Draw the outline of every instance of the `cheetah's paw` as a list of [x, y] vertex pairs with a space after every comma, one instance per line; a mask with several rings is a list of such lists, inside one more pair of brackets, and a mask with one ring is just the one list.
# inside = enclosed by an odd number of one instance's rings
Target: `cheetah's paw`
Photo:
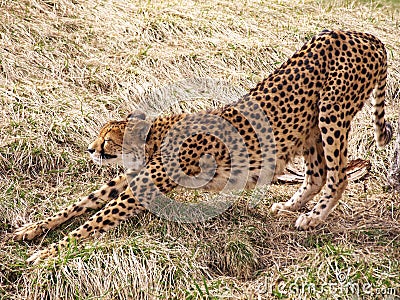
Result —
[[33, 254], [27, 259], [27, 263], [32, 263], [30, 264], [36, 265], [42, 260], [49, 257], [54, 256], [57, 252], [55, 247], [51, 247], [51, 246], [47, 248], [42, 250], [37, 251]]
[[274, 203], [271, 208], [271, 213], [275, 215], [278, 215], [282, 214], [286, 212], [290, 212], [290, 210], [286, 207], [285, 202], [281, 202], [277, 203]]
[[31, 240], [47, 231], [48, 230], [44, 225], [42, 222], [37, 222], [33, 223], [30, 223], [23, 226], [19, 228], [14, 231], [13, 236], [14, 240], [18, 241], [23, 240]]
[[306, 230], [314, 228], [323, 223], [323, 220], [319, 217], [315, 215], [311, 214], [307, 213], [309, 214], [301, 214], [296, 221], [295, 226], [297, 229], [302, 230]]

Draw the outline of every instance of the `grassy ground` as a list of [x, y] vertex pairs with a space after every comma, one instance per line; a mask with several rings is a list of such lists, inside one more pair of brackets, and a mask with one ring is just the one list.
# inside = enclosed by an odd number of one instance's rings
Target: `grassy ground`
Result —
[[[394, 124], [399, 116], [400, 88], [400, 21], [398, 8], [387, 2], [363, 1], [214, 1], [197, 2], [172, 0], [163, 2], [137, 1], [4, 0], [0, 2], [0, 249], [0, 299], [200, 299], [205, 298], [262, 299], [266, 298], [393, 299], [400, 296], [400, 207], [399, 196], [386, 189], [386, 176], [394, 143], [379, 151], [374, 144], [370, 107], [366, 107], [354, 121], [350, 156], [372, 160], [371, 176], [365, 181], [350, 184], [340, 204], [321, 229], [304, 232], [296, 231], [293, 225], [297, 214], [283, 217], [271, 217], [269, 208], [273, 202], [288, 199], [298, 186], [273, 186], [269, 190], [267, 198], [254, 208], [246, 206], [246, 197], [225, 213], [207, 222], [195, 224], [176, 224], [147, 213], [126, 223], [99, 239], [88, 243], [84, 250], [70, 249], [60, 257], [33, 267], [25, 264], [28, 253], [55, 241], [83, 222], [84, 218], [72, 222], [32, 243], [15, 243], [4, 238], [17, 227], [48, 216], [93, 190], [122, 170], [118, 167], [100, 168], [91, 163], [84, 151], [102, 123], [111, 118], [119, 118], [140, 104], [149, 87], [160, 87], [185, 79], [197, 77], [222, 79], [234, 88], [229, 91], [236, 96], [252, 86], [288, 57], [308, 39], [326, 27], [372, 32], [388, 46], [389, 74], [387, 97], [387, 117]], [[207, 99], [199, 99], [197, 107], [174, 105], [173, 111], [196, 109], [206, 105]], [[165, 105], [154, 100], [145, 102], [158, 114]]]

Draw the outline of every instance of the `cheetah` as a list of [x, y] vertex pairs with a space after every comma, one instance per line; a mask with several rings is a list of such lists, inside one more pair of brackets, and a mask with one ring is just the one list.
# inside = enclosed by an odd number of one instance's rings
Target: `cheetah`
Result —
[[312, 210], [299, 216], [294, 226], [300, 229], [307, 230], [324, 222], [341, 197], [347, 185], [346, 170], [350, 122], [374, 92], [374, 122], [376, 142], [381, 148], [392, 139], [392, 127], [384, 120], [384, 102], [387, 71], [387, 58], [384, 44], [371, 34], [350, 31], [324, 30], [307, 42], [289, 59], [236, 102], [217, 109], [190, 114], [161, 116], [151, 120], [141, 111], [134, 111], [125, 120], [108, 122], [101, 130], [95, 141], [89, 145], [88, 152], [95, 163], [104, 164], [121, 162], [123, 155], [123, 145], [129, 144], [129, 161], [126, 173], [115, 178], [92, 193], [53, 216], [17, 229], [14, 234], [15, 240], [30, 240], [74, 217], [93, 209], [99, 210], [88, 221], [57, 243], [33, 254], [27, 261], [36, 263], [41, 259], [53, 255], [68, 245], [69, 239], [81, 240], [104, 233], [129, 218], [149, 208], [157, 195], [166, 193], [180, 186], [181, 179], [197, 178], [199, 174], [206, 173], [207, 177], [201, 185], [189, 187], [211, 190], [240, 187], [250, 189], [267, 182], [269, 174], [276, 176], [282, 173], [288, 162], [297, 155], [303, 155], [305, 164], [305, 176], [303, 184], [287, 202], [276, 203], [271, 207], [272, 212], [297, 211], [322, 190], [323, 192]]

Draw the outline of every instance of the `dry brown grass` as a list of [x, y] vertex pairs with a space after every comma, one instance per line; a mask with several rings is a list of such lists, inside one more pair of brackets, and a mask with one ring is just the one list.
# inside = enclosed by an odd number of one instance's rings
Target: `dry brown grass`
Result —
[[83, 221], [77, 219], [33, 243], [15, 243], [2, 239], [17, 226], [49, 215], [93, 190], [122, 169], [116, 167], [101, 169], [90, 162], [84, 151], [102, 123], [111, 118], [118, 118], [139, 105], [155, 114], [172, 104], [172, 111], [190, 111], [215, 104], [206, 97], [196, 104], [160, 103], [147, 89], [176, 83], [187, 78], [217, 78], [229, 84], [224, 101], [238, 96], [281, 63], [306, 40], [326, 27], [365, 31], [375, 34], [387, 45], [389, 57], [389, 76], [387, 96], [387, 115], [392, 124], [399, 117], [400, 93], [400, 23], [398, 6], [376, 1], [217, 1], [197, 2], [172, 0], [164, 2], [53, 0], [2, 0], [0, 4], [0, 179], [0, 299], [181, 299], [222, 298], [245, 299], [281, 298], [321, 298], [348, 299], [352, 293], [363, 299], [385, 298], [382, 292], [400, 292], [399, 196], [386, 190], [386, 175], [393, 149], [393, 144], [379, 151], [374, 144], [370, 108], [365, 108], [354, 121], [350, 152], [352, 156], [372, 160], [371, 176], [366, 181], [350, 184], [341, 202], [324, 227], [314, 231], [298, 232], [293, 227], [297, 214], [274, 218], [268, 210], [272, 202], [288, 199], [297, 186], [270, 186], [267, 199], [254, 208], [248, 208], [245, 197], [224, 214], [204, 223], [194, 224], [171, 223], [148, 214], [128, 222], [83, 249], [70, 248], [63, 256], [34, 267], [25, 264], [27, 253], [56, 240]]

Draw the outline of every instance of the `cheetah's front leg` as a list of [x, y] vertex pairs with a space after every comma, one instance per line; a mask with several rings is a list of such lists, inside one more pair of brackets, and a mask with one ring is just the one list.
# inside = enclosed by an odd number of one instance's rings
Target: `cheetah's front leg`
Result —
[[67, 236], [58, 242], [51, 245], [45, 249], [34, 253], [27, 261], [36, 264], [42, 259], [56, 254], [60, 250], [67, 247], [70, 239], [79, 239], [81, 240], [97, 236], [101, 233], [103, 233], [116, 226], [121, 222], [127, 219], [133, 215], [145, 210], [144, 206], [139, 203], [133, 196], [129, 187], [125, 191], [120, 194], [118, 198], [113, 201], [108, 203], [103, 209], [99, 211], [90, 218], [84, 224], [73, 231]]
[[117, 197], [123, 190], [127, 188], [126, 175], [120, 175], [101, 187], [100, 189], [81, 199], [80, 201], [73, 204], [49, 218], [36, 222], [27, 224], [17, 229], [14, 233], [14, 240], [31, 240], [47, 231], [51, 230], [70, 219], [76, 216], [78, 216], [84, 213], [89, 209], [97, 209], [103, 206], [107, 202]]
[[145, 210], [149, 207], [149, 203], [164, 193], [169, 191], [177, 186], [168, 176], [162, 166], [160, 157], [156, 157], [156, 163], [149, 163], [144, 169], [137, 173], [127, 175], [130, 185], [126, 190], [119, 195], [117, 199], [108, 203], [105, 207], [92, 216], [88, 221], [57, 243], [51, 245], [47, 248], [33, 254], [27, 261], [37, 263], [42, 259], [55, 254], [60, 250], [67, 247], [70, 239], [82, 240], [105, 232], [138, 213]]

